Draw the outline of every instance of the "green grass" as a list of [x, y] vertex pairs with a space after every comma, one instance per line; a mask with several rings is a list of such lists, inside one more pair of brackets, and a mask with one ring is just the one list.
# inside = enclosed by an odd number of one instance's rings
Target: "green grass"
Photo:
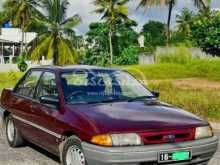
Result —
[[157, 83], [156, 82], [152, 83], [149, 84], [150, 89], [157, 90], [161, 91], [161, 100], [168, 103], [184, 109], [189, 111], [202, 117], [209, 120], [216, 121], [220, 121], [220, 100], [219, 102], [220, 96], [220, 90], [212, 89], [201, 89], [183, 88], [175, 86], [170, 82], [172, 81], [161, 81]]
[[172, 81], [176, 79], [193, 78], [206, 79], [212, 81], [220, 81], [220, 59], [194, 59], [184, 64], [177, 63], [162, 63], [151, 65], [143, 65], [125, 66], [124, 69], [128, 71], [136, 77], [141, 80], [163, 80], [161, 81], [153, 81], [147, 86], [151, 89], [157, 90], [161, 92], [161, 100], [182, 108], [200, 116], [209, 120], [220, 121], [220, 89], [208, 88], [204, 88], [206, 87], [196, 89], [193, 87], [184, 88], [180, 86], [178, 87], [173, 85]]
[[216, 59], [210, 60], [205, 59], [207, 60], [193, 60], [192, 62], [185, 64], [167, 63], [163, 63], [148, 65], [137, 65], [121, 67], [129, 72], [139, 79], [144, 80], [148, 80], [169, 79], [175, 79], [190, 78], [194, 77], [212, 80], [215, 80], [220, 81], [220, 60]]
[[193, 57], [189, 49], [183, 46], [179, 46], [181, 47], [176, 47], [175, 51], [167, 52], [166, 49], [159, 51], [155, 52], [155, 54], [157, 58], [156, 58], [158, 63], [168, 63], [185, 64], [190, 63], [191, 61], [199, 57]]
[[23, 74], [24, 73], [16, 72], [4, 72], [0, 73], [0, 94], [1, 92], [4, 88], [7, 88], [14, 87], [14, 86], [18, 80]]

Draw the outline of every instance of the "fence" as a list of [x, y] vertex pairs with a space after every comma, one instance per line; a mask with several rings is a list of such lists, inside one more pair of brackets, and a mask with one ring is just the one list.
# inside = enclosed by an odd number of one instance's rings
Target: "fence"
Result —
[[[185, 49], [190, 52], [190, 53], [192, 56], [193, 57], [202, 59], [203, 58], [211, 58], [214, 56], [212, 56], [208, 54], [207, 54], [200, 49], [201, 48], [190, 48], [182, 47]], [[157, 47], [155, 54], [156, 55], [161, 54], [159, 55], [163, 54], [167, 55], [168, 54], [174, 54], [178, 51], [179, 47]]]
[[[141, 65], [148, 64], [152, 64], [156, 63], [157, 56], [160, 55], [160, 56], [163, 55], [176, 54], [179, 50], [180, 52], [180, 47], [157, 47], [156, 51], [153, 53], [141, 53], [139, 56], [139, 64]], [[201, 59], [208, 58], [212, 58], [214, 57], [204, 52], [199, 48], [191, 48], [181, 47], [192, 55], [192, 57]]]

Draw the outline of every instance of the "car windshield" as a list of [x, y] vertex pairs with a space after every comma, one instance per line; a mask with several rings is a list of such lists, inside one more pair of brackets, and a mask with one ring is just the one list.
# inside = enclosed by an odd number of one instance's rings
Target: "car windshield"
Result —
[[94, 70], [90, 71], [86, 70], [78, 70], [76, 71], [66, 72], [61, 74], [61, 84], [63, 89], [66, 102], [75, 104], [80, 103], [88, 103], [111, 102], [131, 100], [137, 98], [149, 98], [153, 97], [152, 93], [149, 91], [139, 82], [129, 74], [123, 71], [109, 70]]

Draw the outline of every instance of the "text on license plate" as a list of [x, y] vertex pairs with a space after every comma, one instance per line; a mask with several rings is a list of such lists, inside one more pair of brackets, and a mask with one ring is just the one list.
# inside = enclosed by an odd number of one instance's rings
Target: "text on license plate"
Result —
[[174, 151], [172, 152], [164, 152], [159, 154], [159, 162], [164, 162], [179, 161], [183, 161], [190, 160], [191, 158], [191, 152], [189, 151]]

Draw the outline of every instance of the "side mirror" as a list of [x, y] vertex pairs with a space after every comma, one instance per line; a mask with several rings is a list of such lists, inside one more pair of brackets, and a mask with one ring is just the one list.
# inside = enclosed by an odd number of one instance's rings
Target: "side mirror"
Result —
[[59, 99], [55, 96], [47, 95], [49, 96], [44, 96], [40, 97], [40, 103], [45, 104], [57, 106], [59, 106]]
[[157, 98], [161, 97], [160, 96], [160, 92], [158, 91], [153, 91], [151, 92], [153, 95], [154, 96]]

